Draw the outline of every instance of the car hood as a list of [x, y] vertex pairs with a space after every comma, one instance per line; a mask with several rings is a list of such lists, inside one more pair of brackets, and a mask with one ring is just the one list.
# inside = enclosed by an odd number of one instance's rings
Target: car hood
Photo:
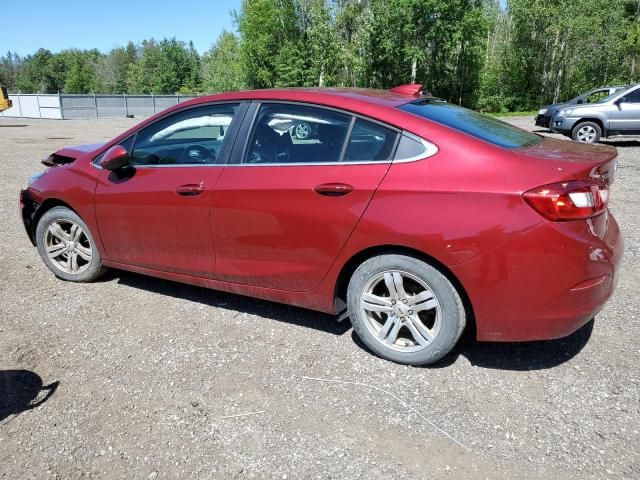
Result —
[[564, 103], [550, 104], [543, 107], [542, 108], [547, 110], [547, 113], [552, 112], [554, 112], [558, 110], [576, 104], [574, 104], [570, 102], [568, 102]]
[[54, 167], [74, 162], [78, 157], [87, 154], [89, 154], [101, 148], [106, 143], [85, 144], [65, 147], [56, 151], [43, 160], [41, 161], [45, 166]]
[[592, 103], [588, 104], [582, 104], [568, 105], [570, 104], [565, 105], [560, 108], [556, 109], [556, 111], [563, 109], [569, 109], [573, 112], [577, 112], [589, 110], [602, 111], [603, 107], [606, 108], [610, 107], [608, 103]]
[[100, 143], [84, 144], [72, 146], [68, 146], [61, 149], [55, 152], [57, 154], [66, 156], [75, 157], [95, 151], [102, 147], [106, 143], [104, 142]]

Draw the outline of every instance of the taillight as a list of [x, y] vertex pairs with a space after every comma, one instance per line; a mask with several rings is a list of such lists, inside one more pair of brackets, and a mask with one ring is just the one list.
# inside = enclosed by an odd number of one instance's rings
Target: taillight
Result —
[[598, 215], [607, 209], [609, 194], [608, 186], [604, 182], [595, 180], [591, 181], [576, 180], [544, 185], [528, 191], [523, 194], [526, 201], [539, 213], [546, 218], [553, 221], [563, 221], [585, 219]]

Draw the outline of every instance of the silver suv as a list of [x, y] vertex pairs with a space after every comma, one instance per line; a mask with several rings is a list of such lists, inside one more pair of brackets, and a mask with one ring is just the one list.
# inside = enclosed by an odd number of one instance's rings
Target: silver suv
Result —
[[624, 90], [618, 91], [594, 103], [566, 106], [557, 111], [551, 120], [550, 129], [555, 132], [568, 136], [577, 141], [587, 143], [596, 143], [601, 138], [617, 136], [640, 136], [640, 84], [636, 84]]

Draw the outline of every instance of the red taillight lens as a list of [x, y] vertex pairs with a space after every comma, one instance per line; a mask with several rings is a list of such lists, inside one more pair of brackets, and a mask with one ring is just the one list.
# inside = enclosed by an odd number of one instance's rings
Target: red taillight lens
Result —
[[541, 186], [524, 193], [525, 200], [539, 213], [546, 218], [553, 221], [563, 221], [585, 219], [598, 215], [607, 209], [609, 194], [608, 186], [604, 183], [599, 181], [568, 181]]

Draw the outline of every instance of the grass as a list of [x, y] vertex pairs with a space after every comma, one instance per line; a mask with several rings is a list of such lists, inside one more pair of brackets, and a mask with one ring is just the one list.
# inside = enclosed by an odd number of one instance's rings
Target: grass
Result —
[[537, 115], [538, 111], [536, 110], [534, 111], [527, 111], [507, 112], [503, 112], [487, 113], [485, 114], [494, 117], [503, 117], [526, 116], [533, 116]]

